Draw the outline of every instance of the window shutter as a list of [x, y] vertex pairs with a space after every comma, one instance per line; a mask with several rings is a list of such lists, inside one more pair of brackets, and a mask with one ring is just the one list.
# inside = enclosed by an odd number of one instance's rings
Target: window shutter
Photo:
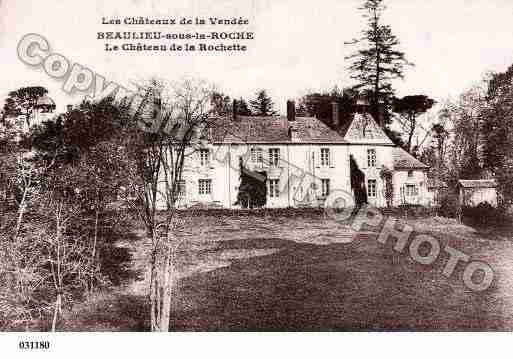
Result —
[[334, 163], [335, 163], [334, 160], [334, 152], [330, 147], [329, 152], [329, 167], [333, 168], [335, 166]]

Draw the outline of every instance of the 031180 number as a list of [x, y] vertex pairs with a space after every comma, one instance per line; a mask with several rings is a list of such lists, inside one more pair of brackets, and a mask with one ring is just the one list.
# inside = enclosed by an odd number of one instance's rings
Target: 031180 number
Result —
[[18, 345], [19, 349], [24, 350], [48, 350], [50, 347], [50, 342], [48, 341], [20, 341]]

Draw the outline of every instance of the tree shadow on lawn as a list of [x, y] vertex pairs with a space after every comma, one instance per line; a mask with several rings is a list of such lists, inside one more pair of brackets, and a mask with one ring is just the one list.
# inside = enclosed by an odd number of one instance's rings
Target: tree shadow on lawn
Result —
[[179, 331], [312, 331], [423, 330], [427, 331], [500, 329], [504, 326], [500, 303], [490, 303], [490, 292], [474, 293], [465, 288], [461, 280], [461, 271], [449, 279], [441, 275], [445, 260], [428, 267], [417, 264], [408, 257], [407, 250], [401, 255], [392, 249], [394, 240], [384, 246], [372, 238], [358, 238], [350, 244], [334, 244], [328, 245], [300, 244], [292, 241], [277, 239], [251, 239], [220, 242], [218, 250], [266, 248], [279, 248], [277, 252], [266, 256], [232, 260], [231, 265], [183, 279], [178, 287], [171, 317], [171, 329]]
[[[409, 257], [407, 248], [402, 254], [393, 251], [394, 239], [383, 245], [370, 235], [359, 235], [352, 243], [323, 245], [299, 243], [290, 240], [267, 238], [219, 241], [214, 248], [201, 251], [192, 262], [206, 262], [208, 256], [218, 256], [228, 253], [273, 249], [273, 253], [249, 258], [229, 259], [225, 266], [183, 278], [175, 289], [170, 323], [172, 331], [379, 331], [383, 330], [400, 331], [413, 330], [434, 331], [457, 330], [488, 330], [510, 328], [513, 317], [511, 308], [506, 307], [495, 284], [485, 293], [475, 293], [465, 288], [461, 279], [463, 268], [459, 268], [450, 279], [440, 275], [447, 259], [439, 260], [432, 266], [423, 266], [415, 263]], [[149, 331], [149, 304], [146, 296], [130, 294], [119, 289], [99, 296], [76, 308], [71, 314], [77, 316], [65, 325], [65, 330], [96, 331]]]
[[143, 272], [133, 269], [133, 256], [129, 247], [121, 245], [121, 242], [136, 242], [141, 239], [134, 233], [128, 232], [126, 233], [110, 233], [109, 237], [99, 249], [100, 265], [101, 271], [107, 278], [113, 286], [117, 286], [130, 283], [131, 281], [143, 279]]
[[66, 313], [64, 324], [62, 326], [63, 330], [68, 331], [92, 332], [113, 331], [149, 331], [149, 304], [146, 296], [134, 295], [114, 291], [112, 292], [99, 293], [85, 303], [75, 306], [72, 311]]
[[112, 231], [105, 235], [104, 240], [99, 247], [99, 256], [101, 273], [105, 276], [108, 281], [107, 287], [97, 289], [93, 294], [85, 296], [83, 302], [76, 303], [70, 310], [65, 312], [64, 321], [59, 327], [67, 331], [146, 331], [149, 327], [149, 304], [146, 296], [138, 295], [133, 295], [127, 292], [125, 286], [135, 281], [144, 279], [144, 271], [134, 269], [134, 256], [129, 242], [140, 244], [141, 239], [136, 232], [128, 231], [124, 233]]

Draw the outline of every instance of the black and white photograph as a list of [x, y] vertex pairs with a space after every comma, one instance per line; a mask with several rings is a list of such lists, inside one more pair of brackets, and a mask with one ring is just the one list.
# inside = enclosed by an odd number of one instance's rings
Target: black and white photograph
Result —
[[[512, 332], [513, 328], [513, 2], [505, 0], [321, 0], [316, 2], [284, 0], [76, 0], [0, 0], [0, 337], [14, 334], [15, 352], [51, 352], [73, 332], [87, 349], [97, 338], [132, 332], [124, 344], [143, 347], [153, 331], [169, 333], [157, 342], [175, 346], [177, 333], [189, 333], [191, 342], [205, 334], [247, 339], [257, 332], [277, 339], [294, 331], [297, 343], [307, 343], [309, 336], [335, 335], [340, 350], [352, 335], [379, 334], [414, 339], [429, 334]], [[255, 336], [236, 356], [242, 358], [266, 345]], [[363, 336], [363, 346], [373, 347], [374, 338]]]

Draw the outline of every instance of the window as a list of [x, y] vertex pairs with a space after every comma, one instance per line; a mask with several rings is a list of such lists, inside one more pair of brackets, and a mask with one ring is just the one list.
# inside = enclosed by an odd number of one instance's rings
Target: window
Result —
[[269, 160], [270, 166], [278, 166], [280, 158], [280, 150], [277, 148], [273, 148], [269, 149]]
[[407, 174], [409, 178], [412, 178], [413, 176], [413, 171], [411, 170], [409, 170]]
[[372, 179], [368, 180], [368, 185], [367, 190], [369, 199], [370, 198], [375, 198], [377, 194], [377, 182], [375, 179]]
[[419, 195], [418, 194], [418, 189], [416, 185], [414, 184], [407, 184], [406, 187], [406, 196], [410, 197]]
[[199, 194], [202, 195], [207, 195], [211, 194], [212, 190], [212, 180], [210, 179], [200, 179], [199, 182]]
[[376, 150], [374, 149], [368, 149], [367, 151], [368, 167], [376, 167]]
[[207, 149], [200, 149], [200, 164], [201, 166], [205, 166], [209, 164], [209, 150]]
[[272, 198], [278, 198], [279, 196], [279, 180], [277, 179], [270, 179], [269, 182], [269, 197]]
[[251, 156], [251, 161], [254, 163], [259, 163], [259, 164], [263, 163], [263, 156], [262, 149], [260, 148], [251, 148], [250, 152]]
[[184, 197], [186, 193], [186, 184], [184, 180], [180, 180], [177, 182], [176, 189], [178, 198], [179, 197]]
[[363, 137], [367, 139], [372, 139], [374, 138], [374, 134], [372, 128], [364, 128], [363, 133]]
[[322, 166], [326, 167], [330, 165], [330, 150], [327, 148], [321, 148], [321, 166]]
[[330, 180], [328, 179], [322, 179], [322, 183], [321, 194], [324, 198], [325, 197], [329, 196], [330, 192]]

